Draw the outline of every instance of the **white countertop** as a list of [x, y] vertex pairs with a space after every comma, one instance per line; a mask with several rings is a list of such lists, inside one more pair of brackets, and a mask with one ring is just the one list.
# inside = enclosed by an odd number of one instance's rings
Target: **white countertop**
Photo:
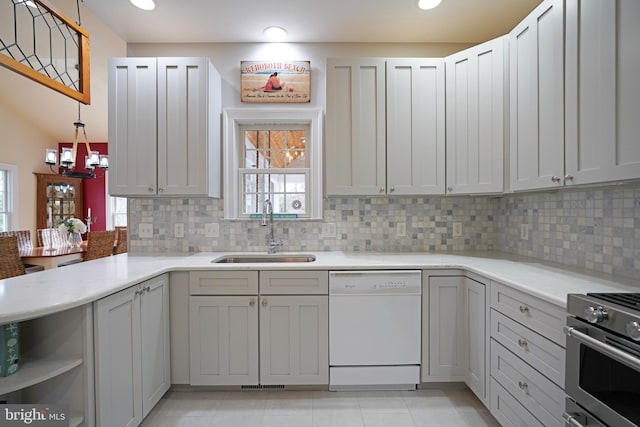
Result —
[[296, 269], [319, 270], [390, 269], [459, 269], [469, 271], [524, 291], [564, 308], [568, 293], [631, 291], [640, 292], [639, 288], [630, 286], [629, 280], [583, 274], [529, 259], [519, 258], [496, 252], [469, 255], [420, 253], [367, 253], [311, 252], [318, 259], [310, 263], [285, 263], [217, 264], [210, 262], [230, 252], [168, 256], [136, 256], [124, 254], [35, 273], [0, 281], [0, 324], [38, 317], [89, 303], [145, 280], [166, 272], [179, 271], [224, 269], [239, 270], [291, 270]]

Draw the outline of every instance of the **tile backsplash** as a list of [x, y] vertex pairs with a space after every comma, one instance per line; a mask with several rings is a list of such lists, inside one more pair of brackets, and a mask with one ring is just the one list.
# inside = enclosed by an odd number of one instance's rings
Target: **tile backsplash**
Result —
[[[285, 241], [282, 251], [348, 251], [399, 252], [421, 251], [437, 252], [497, 250], [559, 263], [574, 267], [640, 279], [640, 184], [591, 189], [569, 189], [560, 191], [510, 194], [500, 197], [479, 196], [431, 197], [341, 197], [324, 199], [324, 221], [275, 221], [275, 236]], [[223, 221], [223, 200], [200, 198], [142, 199], [129, 200], [129, 221], [130, 249], [131, 253], [190, 253], [204, 251], [265, 251], [265, 238], [268, 228], [260, 226], [260, 221]], [[137, 227], [141, 223], [153, 224], [153, 239], [140, 238]], [[205, 224], [219, 224], [219, 237], [205, 237]], [[336, 234], [329, 236], [322, 235], [323, 224], [335, 224]], [[184, 238], [176, 238], [173, 227], [177, 223], [184, 224]], [[461, 228], [462, 236], [454, 236], [454, 225]]]

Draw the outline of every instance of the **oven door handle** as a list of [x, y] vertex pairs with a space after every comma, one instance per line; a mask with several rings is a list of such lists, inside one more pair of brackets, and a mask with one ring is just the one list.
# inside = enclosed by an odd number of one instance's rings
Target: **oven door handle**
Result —
[[565, 425], [573, 427], [586, 427], [580, 422], [579, 422], [574, 414], [570, 414], [566, 412], [564, 413], [563, 414], [563, 418], [565, 422]]
[[573, 327], [568, 326], [564, 326], [564, 331], [567, 336], [571, 337], [584, 344], [638, 371], [640, 371], [640, 359], [637, 358], [625, 352], [591, 337]]

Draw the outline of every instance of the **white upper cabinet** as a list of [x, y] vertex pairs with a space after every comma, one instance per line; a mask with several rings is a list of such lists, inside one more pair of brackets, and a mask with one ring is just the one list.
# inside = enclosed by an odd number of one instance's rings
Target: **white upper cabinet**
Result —
[[445, 73], [444, 60], [440, 58], [412, 58], [408, 59], [390, 59], [386, 60], [387, 82], [386, 86], [387, 110], [387, 193], [402, 195], [431, 194], [444, 194], [445, 184]]
[[447, 193], [455, 194], [499, 193], [503, 191], [505, 127], [505, 97], [507, 93], [508, 37], [504, 36], [447, 57], [446, 62], [447, 135], [446, 139], [447, 163]]
[[220, 149], [221, 83], [220, 76], [207, 58], [112, 58], [109, 63], [109, 132], [111, 163], [109, 191], [112, 196], [185, 195], [220, 197]]
[[510, 189], [516, 191], [563, 186], [564, 168], [564, 33], [564, 0], [546, 0], [512, 30], [509, 36], [510, 64]]
[[386, 193], [385, 99], [385, 60], [377, 58], [340, 58], [327, 60], [326, 141], [325, 164], [327, 165], [326, 178], [326, 195], [378, 195]]
[[566, 0], [566, 166], [567, 184], [583, 184], [640, 178], [640, 85], [638, 81], [640, 70], [640, 3], [636, 0]]

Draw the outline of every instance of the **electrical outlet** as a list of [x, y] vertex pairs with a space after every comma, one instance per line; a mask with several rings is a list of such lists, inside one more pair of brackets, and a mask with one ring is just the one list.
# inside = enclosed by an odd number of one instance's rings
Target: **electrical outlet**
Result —
[[453, 237], [462, 237], [463, 233], [462, 223], [458, 222], [454, 222], [456, 223], [453, 223]]
[[204, 234], [205, 232], [205, 237], [210, 238], [218, 238], [219, 236], [219, 224], [217, 223], [206, 223], [205, 225]]
[[523, 240], [528, 240], [529, 238], [529, 225], [527, 224], [521, 224], [520, 229], [520, 238]]
[[336, 224], [334, 223], [322, 223], [321, 237], [328, 238], [335, 238], [337, 233]]
[[397, 237], [405, 237], [406, 235], [406, 223], [400, 222], [396, 224], [396, 233]]
[[177, 223], [175, 224], [174, 225], [174, 237], [177, 238], [184, 238], [184, 224], [182, 223]]
[[140, 223], [139, 226], [138, 233], [140, 238], [153, 238], [153, 224], [149, 223]]

